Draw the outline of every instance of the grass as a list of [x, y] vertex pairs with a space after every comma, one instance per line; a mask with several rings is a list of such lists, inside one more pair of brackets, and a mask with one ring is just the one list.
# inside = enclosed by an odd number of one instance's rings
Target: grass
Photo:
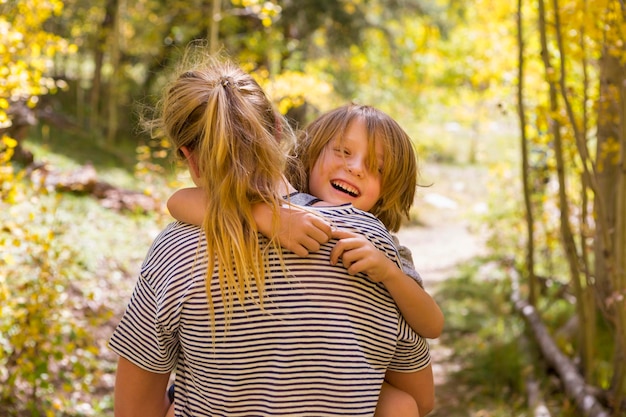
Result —
[[137, 158], [136, 143], [128, 142], [119, 147], [104, 146], [98, 138], [90, 138], [83, 133], [61, 131], [53, 127], [45, 128], [38, 127], [33, 129], [25, 146], [35, 154], [35, 161], [45, 162], [54, 171], [67, 172], [78, 168], [90, 162], [96, 170], [98, 179], [120, 188], [147, 192], [160, 202], [161, 210], [145, 214], [126, 212], [119, 212], [103, 207], [97, 199], [80, 194], [64, 193], [56, 194], [55, 214], [58, 223], [63, 225], [65, 232], [63, 238], [75, 244], [80, 242], [81, 247], [89, 254], [85, 267], [94, 271], [97, 264], [108, 259], [116, 259], [118, 263], [124, 265], [135, 264], [142, 257], [152, 239], [164, 224], [171, 220], [164, 207], [164, 201], [182, 181], [174, 175], [174, 169], [163, 160], [155, 160], [153, 171], [141, 173], [137, 172]]

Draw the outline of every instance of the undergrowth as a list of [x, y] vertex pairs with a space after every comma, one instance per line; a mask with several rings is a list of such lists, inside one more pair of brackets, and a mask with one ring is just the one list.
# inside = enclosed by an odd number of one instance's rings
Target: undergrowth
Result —
[[[92, 196], [59, 193], [26, 175], [23, 169], [8, 162], [15, 142], [4, 138], [0, 151], [0, 292], [0, 416], [112, 416], [112, 399], [115, 358], [107, 348], [107, 342], [114, 325], [118, 322], [136, 279], [138, 267], [154, 236], [170, 218], [163, 210], [145, 214], [113, 211], [104, 207]], [[134, 170], [119, 169], [124, 163], [110, 165], [114, 178], [124, 175], [123, 184], [131, 184], [136, 189], [152, 190], [152, 195], [162, 199], [172, 191], [166, 180], [154, 181], [155, 176], [138, 163]], [[43, 147], [34, 146], [39, 161], [45, 160], [56, 169], [71, 169], [81, 161], [63, 161]], [[107, 178], [107, 166], [99, 165], [100, 172]]]
[[439, 395], [444, 397], [432, 417], [506, 417], [535, 415], [528, 407], [528, 380], [532, 379], [537, 381], [542, 396], [552, 416], [567, 417], [577, 416], [575, 406], [565, 397], [561, 383], [541, 358], [530, 335], [525, 334], [524, 320], [514, 311], [510, 296], [510, 282], [503, 268], [499, 267], [499, 262], [488, 259], [476, 259], [460, 267], [459, 274], [442, 282], [437, 289], [436, 297], [446, 317], [446, 329], [438, 342], [451, 349], [452, 353], [448, 360], [456, 365], [443, 386], [437, 388]]

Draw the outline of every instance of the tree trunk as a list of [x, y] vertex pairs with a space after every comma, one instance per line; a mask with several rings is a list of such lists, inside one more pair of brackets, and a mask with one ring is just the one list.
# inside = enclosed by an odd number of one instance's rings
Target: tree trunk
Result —
[[[553, 138], [559, 188], [560, 226], [561, 238], [565, 253], [570, 275], [570, 281], [575, 287], [577, 301], [576, 305], [581, 324], [581, 330], [578, 336], [579, 345], [582, 349], [582, 356], [585, 367], [589, 366], [587, 353], [589, 352], [587, 342], [594, 342], [587, 333], [589, 326], [589, 321], [585, 314], [584, 301], [580, 285], [579, 257], [570, 223], [570, 211], [569, 202], [566, 192], [567, 188], [563, 144], [561, 133], [561, 123], [554, 118], [550, 117], [550, 130]], [[541, 54], [546, 72], [546, 77], [549, 87], [550, 114], [556, 114], [559, 107], [557, 86], [553, 76], [554, 68], [551, 63], [548, 49], [545, 5], [543, 0], [539, 0], [539, 22], [542, 50]], [[554, 0], [555, 15], [558, 15], [558, 1]], [[557, 33], [559, 29], [557, 25]]]
[[64, 192], [82, 195], [90, 195], [98, 199], [103, 206], [118, 211], [130, 211], [136, 213], [147, 213], [162, 209], [162, 203], [156, 199], [139, 191], [129, 190], [116, 187], [104, 181], [99, 180], [95, 168], [90, 163], [70, 171], [64, 172], [54, 170], [45, 165], [36, 166], [29, 173], [34, 180], [49, 189], [53, 189], [58, 192]]
[[[595, 309], [592, 292], [583, 281], [583, 273], [578, 266], [578, 257], [575, 253], [575, 243], [569, 222], [569, 211], [564, 211], [561, 220], [563, 231], [563, 237], [567, 245], [571, 247], [570, 265], [572, 280], [577, 301], [577, 311], [580, 319], [581, 335], [579, 339], [581, 356], [586, 380], [592, 382], [595, 368], [594, 364], [596, 348], [595, 344], [597, 331]], [[591, 184], [595, 184], [595, 178], [591, 177], [589, 166], [590, 159], [585, 138], [586, 133], [579, 128], [579, 119], [575, 113], [569, 96], [566, 81], [566, 60], [567, 52], [564, 47], [561, 31], [559, 0], [553, 0], [555, 30], [560, 62], [560, 74], [559, 83], [561, 95], [574, 137], [578, 152], [584, 168], [582, 182], [589, 178]], [[581, 254], [586, 248], [582, 241], [580, 260], [585, 257]], [[563, 220], [567, 222], [566, 228], [563, 224]], [[557, 155], [557, 165], [559, 159]]]
[[108, 113], [106, 131], [107, 131], [106, 142], [109, 146], [114, 146], [117, 134], [119, 122], [118, 113], [119, 106], [118, 99], [118, 93], [122, 80], [120, 76], [120, 28], [121, 12], [122, 8], [120, 3], [124, 0], [112, 0], [113, 4], [113, 26], [110, 32], [109, 42], [110, 46], [110, 63], [113, 70], [109, 81], [108, 96]]
[[105, 51], [109, 34], [114, 23], [114, 14], [117, 7], [117, 0], [107, 0], [105, 8], [105, 16], [98, 32], [94, 47], [94, 71], [90, 96], [90, 108], [89, 129], [92, 130], [99, 128], [98, 121], [101, 115], [99, 106], [101, 93], [102, 77], [102, 71], [104, 60]]
[[209, 43], [210, 53], [215, 54], [219, 49], [219, 29], [221, 18], [221, 0], [213, 0], [211, 17], [212, 16], [210, 27], [209, 39]]
[[595, 261], [596, 279], [603, 305], [610, 319], [615, 325], [615, 343], [614, 372], [612, 385], [615, 397], [615, 403], [619, 404], [623, 395], [626, 374], [624, 352], [626, 348], [626, 308], [624, 301], [626, 292], [625, 265], [625, 248], [626, 232], [624, 222], [624, 202], [626, 191], [624, 147], [626, 140], [624, 136], [624, 87], [626, 66], [620, 63], [620, 58], [608, 52], [608, 44], [600, 61], [600, 92], [598, 108], [597, 160], [598, 174], [598, 192], [595, 198], [595, 205], [605, 208], [605, 222], [598, 222], [598, 228], [604, 227], [608, 230], [598, 230], [596, 236], [605, 233], [612, 237], [608, 243], [597, 237], [595, 241]]
[[584, 380], [577, 370], [575, 365], [559, 349], [547, 330], [535, 308], [523, 300], [516, 289], [519, 286], [515, 284], [518, 280], [517, 273], [512, 271], [513, 292], [512, 297], [516, 309], [522, 316], [532, 331], [544, 357], [548, 362], [556, 371], [562, 381], [565, 391], [569, 398], [573, 400], [585, 417], [610, 417], [609, 413], [594, 396], [590, 393], [592, 390], [588, 388]]
[[524, 46], [523, 29], [522, 0], [518, 0], [517, 19], [517, 25], [518, 31], [517, 35], [518, 47], [518, 85], [517, 94], [518, 114], [520, 125], [520, 133], [522, 160], [522, 180], [524, 200], [526, 212], [527, 245], [526, 250], [526, 259], [529, 283], [529, 304], [535, 305], [537, 298], [537, 279], [535, 273], [534, 250], [534, 219], [529, 181], [530, 172], [528, 158], [528, 146], [526, 116], [523, 97], [524, 89]]

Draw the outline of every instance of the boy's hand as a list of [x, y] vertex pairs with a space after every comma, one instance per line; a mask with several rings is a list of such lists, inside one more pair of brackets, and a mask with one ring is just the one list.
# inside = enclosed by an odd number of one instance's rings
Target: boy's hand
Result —
[[291, 206], [291, 207], [280, 207], [280, 227], [277, 235], [280, 245], [284, 248], [300, 256], [305, 257], [311, 252], [319, 251], [321, 244], [328, 242], [331, 238], [331, 226], [324, 218], [304, 210]]
[[372, 281], [382, 283], [387, 276], [387, 272], [392, 265], [394, 263], [386, 257], [384, 253], [379, 250], [363, 236], [359, 234], [343, 230], [333, 230], [331, 238], [340, 239], [331, 252], [330, 259], [332, 265], [336, 265], [340, 258], [350, 274], [354, 275], [361, 272], [366, 274]]

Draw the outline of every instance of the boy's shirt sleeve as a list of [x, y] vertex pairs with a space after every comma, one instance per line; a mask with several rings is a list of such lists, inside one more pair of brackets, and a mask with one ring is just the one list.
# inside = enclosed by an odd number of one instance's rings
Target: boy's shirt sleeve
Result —
[[411, 251], [407, 247], [400, 244], [398, 239], [396, 235], [392, 235], [393, 240], [396, 247], [400, 256], [401, 266], [403, 272], [407, 275], [412, 278], [423, 288], [423, 280], [419, 273], [416, 271]]

